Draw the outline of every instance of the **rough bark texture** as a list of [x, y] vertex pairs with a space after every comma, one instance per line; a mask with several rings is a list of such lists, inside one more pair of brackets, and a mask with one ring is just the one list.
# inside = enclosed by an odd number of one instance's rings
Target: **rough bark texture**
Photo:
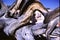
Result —
[[[46, 9], [41, 2], [39, 2], [39, 0], [16, 0], [17, 1], [12, 4], [9, 8], [3, 2], [2, 0], [0, 0], [0, 6], [1, 8], [0, 8], [0, 29], [2, 29], [3, 28], [3, 30], [7, 35], [14, 35], [15, 32], [15, 36], [16, 38], [18, 37], [18, 34], [17, 33], [22, 34], [22, 36], [21, 35], [19, 37], [23, 37], [25, 40], [33, 40], [34, 37], [32, 36], [32, 34], [29, 33], [37, 34], [38, 35], [40, 34], [39, 32], [41, 32], [41, 34], [43, 35], [42, 31], [44, 30], [44, 29], [39, 29], [37, 28], [37, 30], [34, 33], [32, 32], [33, 30], [31, 31], [31, 28], [29, 28], [28, 23], [30, 23], [31, 20], [31, 16], [33, 18], [33, 16], [36, 9], [38, 11], [39, 10], [39, 12], [46, 15], [43, 15], [45, 17], [45, 20], [44, 23], [48, 24], [48, 26], [47, 26], [48, 29], [47, 30], [45, 29], [46, 30], [46, 34], [45, 35], [48, 36], [48, 37], [47, 37], [48, 39], [50, 38], [48, 38], [49, 37], [49, 35], [54, 28], [56, 26], [57, 22], [59, 19], [57, 17], [59, 16], [60, 17], [60, 14], [59, 15], [60, 11], [59, 11], [60, 10], [60, 7], [59, 8], [57, 8], [50, 12], [48, 12], [48, 10]], [[27, 36], [24, 36], [27, 33], [28, 33]], [[17, 17], [17, 19], [14, 18], [14, 17]], [[34, 26], [32, 26], [33, 28], [32, 29], [34, 29]], [[22, 30], [22, 32], [18, 32]], [[9, 16], [9, 17], [6, 17], [6, 16]], [[20, 39], [17, 39], [17, 40], [20, 40]], [[48, 27], [50, 27], [49, 29]], [[25, 30], [27, 30], [26, 32]], [[28, 38], [28, 36], [30, 37]], [[16, 31], [19, 30], [19, 31]], [[32, 38], [32, 39], [29, 39]], [[44, 26], [44, 24], [43, 25]], [[30, 31], [28, 32], [28, 31]], [[23, 34], [25, 34], [23, 35]], [[17, 37], [16, 36], [17, 35]], [[31, 35], [29, 36], [29, 35]], [[57, 39], [59, 38], [59, 37]], [[10, 15], [10, 16], [9, 16]], [[35, 20], [35, 19], [34, 19]], [[35, 22], [34, 22], [35, 23]], [[56, 24], [55, 23], [56, 23]], [[30, 24], [31, 25], [31, 24]], [[28, 26], [28, 27], [27, 26]], [[36, 26], [37, 27], [37, 26]], [[51, 27], [50, 26], [51, 26]], [[28, 30], [27, 29], [28, 29]], [[41, 31], [40, 31], [41, 30]], [[37, 32], [37, 33], [36, 33]], [[31, 37], [30, 36], [31, 36]], [[22, 40], [23, 40], [23, 39]]]

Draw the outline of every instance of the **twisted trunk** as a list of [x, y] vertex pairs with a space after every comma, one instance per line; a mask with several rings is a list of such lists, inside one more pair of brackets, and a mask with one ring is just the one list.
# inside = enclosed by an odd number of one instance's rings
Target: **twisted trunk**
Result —
[[45, 21], [48, 22], [49, 22], [48, 25], [46, 33], [47, 39], [51, 40], [50, 39], [50, 36], [49, 36], [52, 31], [53, 31], [55, 27], [58, 23], [60, 18], [60, 13], [59, 15], [60, 11], [59, 13], [60, 8], [56, 8], [56, 9], [49, 13]]
[[49, 21], [47, 32], [46, 30], [46, 35], [47, 39], [51, 40], [50, 39], [50, 35], [49, 37], [50, 34], [58, 23], [59, 22], [59, 18], [60, 16], [58, 17], [57, 17], [50, 22]]
[[[26, 10], [17, 20], [18, 21], [14, 23], [9, 25], [10, 26], [6, 26], [11, 28], [8, 29], [10, 34], [11, 34], [15, 31], [14, 30], [24, 25], [25, 24], [26, 24], [30, 21], [30, 17], [33, 15], [33, 11], [37, 9], [42, 11], [43, 12], [47, 13], [46, 9], [38, 2], [34, 2], [36, 3], [33, 3], [30, 5], [29, 6]], [[37, 7], [36, 8], [36, 6], [37, 6]]]

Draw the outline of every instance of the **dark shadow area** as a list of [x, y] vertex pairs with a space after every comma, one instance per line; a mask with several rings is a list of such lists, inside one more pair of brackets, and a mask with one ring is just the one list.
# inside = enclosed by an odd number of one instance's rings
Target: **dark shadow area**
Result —
[[47, 40], [46, 37], [45, 37], [41, 35], [41, 36], [40, 38], [37, 34], [37, 36], [34, 36], [35, 40]]
[[[1, 29], [0, 31], [0, 40], [17, 40], [12, 36], [7, 36]], [[43, 37], [42, 34], [40, 38], [37, 34], [37, 36], [34, 36], [35, 40], [47, 40], [46, 37]]]
[[1, 8], [1, 3], [0, 5], [0, 10]]
[[17, 40], [12, 36], [7, 36], [1, 29], [0, 31], [0, 40]]

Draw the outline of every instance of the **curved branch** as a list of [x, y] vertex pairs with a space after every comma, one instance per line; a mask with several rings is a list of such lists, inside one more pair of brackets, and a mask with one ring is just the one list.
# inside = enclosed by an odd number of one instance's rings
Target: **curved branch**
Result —
[[60, 11], [60, 7], [57, 8], [47, 14], [44, 22], [47, 23], [56, 17], [60, 15], [59, 13], [60, 13], [59, 9]]
[[[13, 6], [12, 5], [13, 8], [12, 9], [10, 8], [11, 9], [11, 13], [14, 13], [19, 7], [22, 1], [23, 0], [16, 0], [16, 4], [15, 2]], [[14, 5], [15, 5], [15, 6], [14, 7]]]
[[2, 2], [4, 1], [0, 0], [0, 3], [2, 7], [2, 9], [4, 9], [9, 8]]
[[[12, 16], [14, 18], [17, 16], [20, 16], [22, 11], [23, 11], [24, 8], [26, 4], [29, 0], [16, 0], [16, 3], [14, 4], [9, 8], [11, 13], [10, 12], [10, 16]], [[21, 10], [19, 12], [19, 14], [15, 12], [17, 12], [17, 10]], [[16, 16], [14, 16], [15, 14]], [[21, 1], [21, 2], [20, 3], [20, 1]], [[16, 15], [16, 14], [17, 14], [18, 15]]]
[[47, 32], [46, 30], [46, 35], [47, 39], [50, 39], [50, 35], [49, 37], [50, 34], [58, 23], [59, 22], [59, 18], [60, 16], [58, 17], [57, 17], [51, 21], [49, 22]]
[[[10, 26], [5, 27], [8, 28], [6, 27], [10, 27], [8, 30], [9, 34], [11, 34], [15, 31], [14, 30], [24, 25], [25, 24], [26, 24], [30, 21], [30, 17], [33, 15], [33, 11], [36, 9], [41, 10], [43, 12], [47, 12], [43, 6], [38, 2], [34, 3], [33, 3], [30, 5], [29, 6], [26, 11], [25, 11], [23, 15], [22, 15], [18, 18], [17, 22], [14, 23], [9, 25]], [[5, 33], [6, 31], [4, 28]], [[37, 6], [37, 7], [36, 8], [36, 6]]]
[[1, 9], [0, 12], [0, 18], [3, 14], [4, 16], [4, 14], [8, 9], [8, 7], [4, 4], [2, 0], [0, 0]]
[[[17, 0], [14, 6], [12, 4], [12, 10], [10, 7], [11, 11], [10, 9], [11, 14], [10, 14], [12, 17], [13, 13], [15, 13], [17, 9], [19, 9], [21, 13], [22, 12], [25, 10], [25, 7], [27, 8], [29, 5], [31, 1], [33, 4], [33, 1], [35, 2], [39, 0], [33, 0], [34, 1], [29, 0]], [[40, 6], [42, 7], [46, 10], [45, 12], [42, 8], [40, 9], [42, 9], [41, 12], [43, 10], [43, 14], [44, 13], [48, 13], [46, 11], [49, 11], [44, 7], [41, 3], [39, 4], [43, 6]], [[27, 5], [28, 6], [26, 6], [26, 5]]]

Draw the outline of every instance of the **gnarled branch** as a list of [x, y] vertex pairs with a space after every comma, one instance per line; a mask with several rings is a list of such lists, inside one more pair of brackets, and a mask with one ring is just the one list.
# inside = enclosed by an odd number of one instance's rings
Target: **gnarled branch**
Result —
[[[36, 9], [41, 10], [43, 12], [47, 13], [46, 9], [38, 2], [34, 2], [36, 3], [32, 3], [32, 4], [28, 6], [27, 10], [19, 17], [17, 21], [19, 22], [16, 22], [12, 24], [11, 24], [8, 26], [6, 27], [10, 27], [9, 32], [9, 33], [13, 33], [16, 28], [17, 30], [17, 28], [22, 26], [30, 21], [30, 17], [33, 15], [33, 11]], [[37, 7], [36, 8], [36, 6], [37, 6]]]
[[44, 22], [47, 23], [54, 19], [56, 17], [60, 15], [59, 13], [60, 13], [59, 9], [60, 11], [60, 7], [57, 8], [47, 14]]

